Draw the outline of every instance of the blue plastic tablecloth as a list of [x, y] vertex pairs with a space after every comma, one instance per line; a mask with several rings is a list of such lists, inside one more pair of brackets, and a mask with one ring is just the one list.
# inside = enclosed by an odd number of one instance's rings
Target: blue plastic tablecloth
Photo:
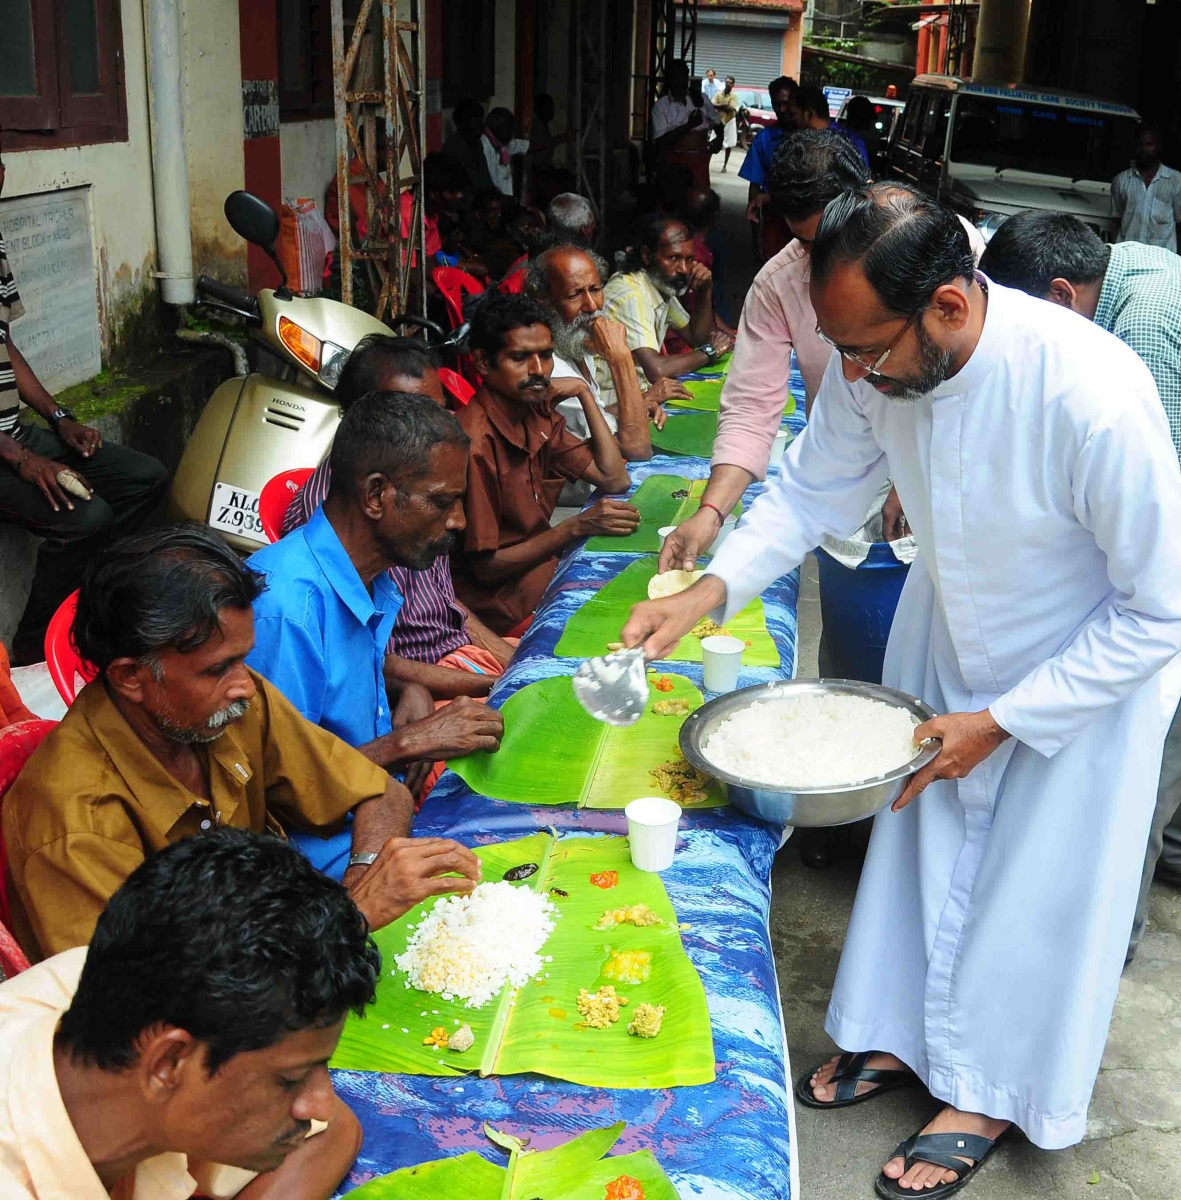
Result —
[[[769, 932], [770, 872], [783, 832], [728, 807], [685, 814], [674, 867], [661, 875], [682, 923], [685, 948], [703, 980], [711, 1015], [718, 1078], [711, 1085], [657, 1090], [616, 1090], [589, 1088], [536, 1075], [462, 1079], [334, 1071], [336, 1089], [356, 1113], [365, 1131], [364, 1146], [343, 1191], [395, 1169], [472, 1150], [500, 1163], [505, 1160], [481, 1133], [485, 1120], [546, 1149], [588, 1129], [624, 1120], [628, 1127], [615, 1152], [647, 1148], [655, 1153], [683, 1200], [794, 1200], [797, 1194], [788, 1056]], [[457, 775], [446, 772], [416, 819], [415, 834], [449, 836], [471, 845], [518, 838], [550, 826], [569, 835], [627, 832], [623, 812], [515, 805], [475, 795]], [[570, 615], [635, 556], [589, 553], [580, 546], [563, 560], [512, 663], [489, 700], [497, 708], [518, 689], [541, 678], [573, 672], [577, 660], [553, 657], [555, 646]], [[792, 572], [764, 593], [767, 625], [781, 652], [781, 668], [743, 669], [740, 686], [794, 675], [798, 572]], [[662, 456], [632, 467], [633, 487], [655, 472], [706, 478], [707, 460]], [[701, 664], [677, 662], [665, 666], [701, 683]], [[784, 419], [798, 435], [803, 415]], [[745, 496], [748, 505], [763, 487], [756, 483]], [[793, 391], [802, 396], [798, 374], [793, 372]]]

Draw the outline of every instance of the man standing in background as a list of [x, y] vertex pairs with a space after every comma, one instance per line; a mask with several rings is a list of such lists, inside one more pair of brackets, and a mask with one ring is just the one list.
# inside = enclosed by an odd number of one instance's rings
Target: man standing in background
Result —
[[1177, 251], [1177, 227], [1181, 220], [1181, 174], [1163, 164], [1160, 157], [1161, 133], [1159, 126], [1146, 122], [1140, 127], [1135, 157], [1130, 167], [1116, 176], [1111, 189], [1113, 211], [1120, 219], [1119, 242], [1133, 241]]

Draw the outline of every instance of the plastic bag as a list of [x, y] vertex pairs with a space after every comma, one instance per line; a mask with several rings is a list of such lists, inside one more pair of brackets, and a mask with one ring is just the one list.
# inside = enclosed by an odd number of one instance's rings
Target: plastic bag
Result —
[[280, 231], [276, 246], [277, 255], [288, 275], [288, 285], [296, 295], [315, 295], [321, 290], [326, 260], [336, 245], [336, 238], [314, 200], [306, 198], [286, 198], [280, 210]]

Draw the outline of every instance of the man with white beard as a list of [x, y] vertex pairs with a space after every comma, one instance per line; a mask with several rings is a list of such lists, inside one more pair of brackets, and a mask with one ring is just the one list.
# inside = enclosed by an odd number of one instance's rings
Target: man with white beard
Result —
[[801, 1077], [795, 1093], [809, 1107], [841, 1108], [900, 1086], [924, 1084], [946, 1107], [889, 1156], [875, 1184], [879, 1195], [941, 1197], [966, 1182], [1012, 1123], [1045, 1150], [1080, 1141], [1123, 966], [1155, 797], [1164, 739], [1181, 687], [1181, 550], [1176, 543], [1181, 476], [1152, 376], [1131, 349], [1083, 318], [996, 284], [975, 271], [969, 241], [955, 215], [905, 185], [881, 184], [837, 198], [826, 210], [812, 248], [811, 296], [822, 334], [839, 352], [829, 363], [807, 431], [790, 448], [780, 475], [694, 586], [675, 598], [637, 605], [622, 636], [657, 659], [709, 611], [723, 622], [804, 556], [826, 529], [851, 527], [889, 471], [920, 546], [891, 629], [883, 682], [920, 697], [942, 714], [915, 732], [943, 741], [939, 755], [876, 821], [825, 1026], [844, 1053]]
[[[545, 307], [550, 316], [554, 347], [551, 395], [571, 432], [578, 437], [590, 437], [580, 396], [588, 392], [600, 406], [626, 460], [640, 461], [652, 458], [649, 418], [662, 428], [665, 417], [661, 404], [673, 396], [689, 397], [689, 392], [677, 379], [661, 380], [643, 395], [623, 324], [601, 316], [606, 264], [594, 251], [570, 243], [553, 246], [529, 262], [525, 290]], [[613, 397], [607, 404], [596, 375], [597, 359], [611, 379]]]

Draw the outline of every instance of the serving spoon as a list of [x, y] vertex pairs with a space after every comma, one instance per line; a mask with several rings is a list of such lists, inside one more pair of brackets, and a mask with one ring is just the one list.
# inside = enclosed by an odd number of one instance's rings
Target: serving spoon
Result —
[[629, 726], [635, 724], [643, 714], [649, 695], [645, 658], [642, 646], [618, 651], [589, 659], [580, 664], [572, 678], [573, 692], [585, 711], [595, 719], [614, 726]]

